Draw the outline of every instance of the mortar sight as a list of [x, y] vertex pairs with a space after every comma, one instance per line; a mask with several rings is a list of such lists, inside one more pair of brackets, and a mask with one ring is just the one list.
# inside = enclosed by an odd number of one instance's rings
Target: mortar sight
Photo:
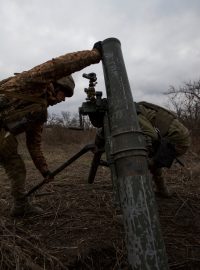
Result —
[[90, 82], [96, 82], [97, 79], [96, 74], [97, 73], [91, 73], [87, 74], [85, 72], [82, 76], [85, 78], [90, 80]]

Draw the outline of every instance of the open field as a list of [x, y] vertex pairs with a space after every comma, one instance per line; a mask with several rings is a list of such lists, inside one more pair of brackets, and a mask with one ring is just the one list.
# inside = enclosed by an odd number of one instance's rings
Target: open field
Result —
[[[94, 184], [87, 184], [87, 178], [93, 153], [87, 153], [58, 175], [53, 182], [46, 185], [37, 192], [31, 199], [35, 203], [41, 206], [45, 210], [43, 215], [21, 219], [12, 219], [9, 215], [11, 204], [11, 198], [9, 192], [10, 186], [7, 178], [2, 168], [0, 170], [1, 191], [0, 204], [0, 212], [1, 216], [0, 225], [0, 269], [38, 270], [65, 269], [73, 270], [77, 269], [90, 270], [109, 270], [128, 269], [124, 239], [123, 226], [116, 217], [116, 212], [113, 201], [112, 187], [109, 169], [104, 167], [99, 168]], [[169, 187], [174, 193], [173, 197], [169, 199], [156, 198], [158, 206], [160, 220], [169, 260], [170, 269], [193, 270], [200, 269], [200, 177], [195, 179], [189, 178], [181, 166], [174, 164], [171, 170], [165, 172]], [[45, 137], [44, 152], [51, 169], [53, 170], [78, 151], [87, 143], [91, 142], [94, 133], [85, 135], [78, 131], [71, 131], [70, 136], [65, 134], [48, 134], [48, 138]], [[23, 138], [19, 138], [20, 146], [20, 151], [26, 163], [27, 169], [27, 190], [43, 179], [35, 169], [23, 143]], [[192, 148], [182, 160], [191, 167], [199, 161], [198, 157]]]

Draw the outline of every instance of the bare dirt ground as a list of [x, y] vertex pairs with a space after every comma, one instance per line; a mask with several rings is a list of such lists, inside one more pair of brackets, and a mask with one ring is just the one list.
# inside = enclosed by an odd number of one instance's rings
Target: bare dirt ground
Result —
[[[40, 270], [62, 269], [77, 270], [81, 269], [108, 270], [128, 269], [124, 239], [123, 225], [117, 219], [113, 199], [112, 187], [109, 169], [104, 167], [99, 168], [94, 184], [88, 184], [87, 179], [92, 153], [88, 153], [75, 162], [57, 176], [53, 182], [46, 185], [31, 198], [33, 202], [41, 206], [45, 210], [43, 215], [18, 219], [12, 219], [9, 214], [11, 205], [10, 188], [9, 182], [1, 167], [0, 172], [1, 190], [0, 203], [0, 235], [1, 239], [0, 246], [0, 269], [17, 269], [21, 270], [25, 269]], [[158, 207], [161, 226], [169, 260], [170, 269], [182, 269], [195, 270], [200, 269], [200, 178], [192, 179], [188, 178], [181, 166], [175, 164], [171, 170], [165, 173], [169, 187], [174, 193], [173, 197], [169, 199], [156, 198]], [[44, 147], [44, 152], [52, 170], [57, 167], [82, 148], [83, 144], [61, 145]], [[26, 150], [22, 147], [20, 151], [26, 163], [28, 173], [27, 178], [27, 190], [42, 180], [40, 174], [36, 171]], [[191, 150], [184, 159], [192, 167], [199, 159]]]

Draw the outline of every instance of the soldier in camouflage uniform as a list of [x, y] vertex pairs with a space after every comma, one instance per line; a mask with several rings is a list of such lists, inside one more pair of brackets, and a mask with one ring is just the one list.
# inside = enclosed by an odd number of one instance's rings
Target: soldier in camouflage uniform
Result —
[[190, 144], [190, 137], [188, 129], [179, 121], [174, 113], [154, 104], [149, 103], [145, 102], [136, 103], [136, 109], [138, 114], [139, 124], [141, 129], [145, 136], [149, 159], [149, 167], [153, 177], [155, 183], [157, 188], [157, 193], [161, 196], [165, 197], [169, 197], [170, 193], [165, 183], [164, 179], [162, 175], [162, 167], [170, 168], [174, 159], [184, 154], [187, 150]]
[[[11, 191], [14, 201], [13, 207], [11, 211], [11, 215], [16, 217], [31, 214], [40, 214], [42, 209], [30, 204], [27, 198], [24, 198], [25, 190], [26, 169], [24, 163], [17, 150], [18, 144], [16, 136], [24, 131], [26, 135], [26, 144], [33, 161], [36, 167], [45, 179], [50, 173], [49, 168], [41, 150], [41, 138], [43, 126], [47, 119], [47, 108], [50, 104], [52, 106], [60, 102], [65, 100], [65, 97], [72, 97], [75, 84], [70, 74], [83, 68], [91, 64], [98, 63], [101, 59], [101, 44], [96, 43], [91, 51], [82, 51], [68, 54], [52, 60], [34, 68], [28, 72], [23, 72], [15, 77], [12, 77], [7, 80], [2, 81], [0, 85], [0, 90], [1, 98], [0, 105], [2, 104], [1, 114], [0, 143], [0, 163], [4, 168], [11, 182]], [[38, 87], [32, 92], [32, 86]], [[31, 77], [29, 75], [31, 71]]]

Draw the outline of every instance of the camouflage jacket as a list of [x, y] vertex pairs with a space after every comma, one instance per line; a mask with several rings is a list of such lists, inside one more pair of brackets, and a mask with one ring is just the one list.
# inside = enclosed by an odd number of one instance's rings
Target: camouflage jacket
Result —
[[[184, 154], [188, 148], [190, 144], [190, 135], [188, 129], [177, 119], [175, 114], [159, 106], [150, 103], [144, 102], [138, 102], [139, 108], [138, 118], [141, 130], [142, 130], [145, 136], [150, 137], [153, 142], [159, 141], [160, 136], [165, 137], [175, 146], [176, 152], [178, 156]], [[160, 134], [156, 131], [159, 130]]]
[[40, 172], [43, 175], [49, 170], [48, 167], [46, 160], [44, 156], [41, 148], [42, 136], [43, 127], [44, 123], [40, 122], [35, 122], [37, 123], [33, 123], [30, 128], [29, 128], [25, 131], [26, 137], [26, 144], [31, 157], [36, 167]]
[[[93, 50], [89, 50], [66, 54], [48, 61], [28, 71], [25, 71], [4, 81], [0, 82], [0, 93], [6, 96], [9, 100], [10, 106], [2, 116], [2, 120], [5, 126], [8, 123], [14, 123], [15, 121], [19, 121], [29, 114], [33, 120], [34, 112], [42, 112], [46, 111], [49, 104], [48, 98], [54, 98], [53, 95], [49, 95], [49, 90], [54, 82], [64, 76], [67, 76], [88, 66], [97, 63], [101, 60], [101, 56], [98, 50], [94, 49]], [[19, 132], [26, 132], [26, 141], [29, 152], [37, 169], [43, 174], [49, 169], [41, 149], [41, 141], [43, 125], [45, 121], [40, 119], [36, 119], [38, 120], [30, 122], [28, 127], [24, 126]], [[22, 104], [18, 106], [20, 102]], [[24, 106], [23, 104], [29, 104]], [[15, 110], [17, 106], [18, 110]]]

